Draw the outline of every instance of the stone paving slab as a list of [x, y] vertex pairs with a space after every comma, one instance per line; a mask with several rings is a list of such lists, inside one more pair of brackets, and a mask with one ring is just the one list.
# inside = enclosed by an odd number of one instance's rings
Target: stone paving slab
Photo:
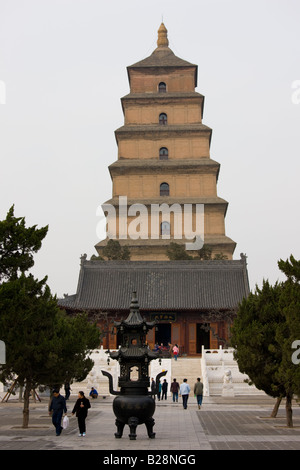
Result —
[[137, 450], [144, 456], [167, 452], [179, 455], [190, 455], [209, 450], [300, 450], [300, 408], [295, 404], [293, 409], [294, 429], [285, 428], [284, 404], [280, 409], [277, 419], [269, 419], [275, 400], [268, 398], [259, 398], [235, 397], [234, 399], [218, 397], [206, 397], [202, 407], [199, 411], [194, 397], [190, 397], [187, 411], [183, 409], [181, 402], [173, 404], [171, 400], [156, 402], [155, 421], [154, 430], [156, 434], [156, 439], [149, 439], [144, 425], [137, 426], [137, 440], [131, 441], [128, 436], [129, 428], [125, 425], [123, 438], [115, 439], [115, 419], [112, 409], [113, 398], [92, 400], [87, 421], [87, 437], [78, 437], [77, 418], [70, 416], [76, 397], [71, 397], [68, 404], [70, 423], [69, 429], [63, 431], [61, 436], [57, 437], [47, 411], [49, 402], [45, 399], [40, 403], [31, 403], [29, 429], [21, 429], [23, 404], [16, 402], [0, 403], [0, 450], [60, 450], [103, 451], [105, 456], [109, 450], [114, 455], [120, 454], [137, 455]]
[[300, 450], [300, 407], [295, 403], [293, 407], [293, 428], [287, 428], [284, 405], [282, 405], [276, 418], [270, 418], [273, 405], [270, 401], [270, 406], [266, 406], [262, 403], [259, 407], [256, 402], [242, 405], [237, 400], [237, 404], [209, 404], [197, 415], [210, 444], [214, 450]]

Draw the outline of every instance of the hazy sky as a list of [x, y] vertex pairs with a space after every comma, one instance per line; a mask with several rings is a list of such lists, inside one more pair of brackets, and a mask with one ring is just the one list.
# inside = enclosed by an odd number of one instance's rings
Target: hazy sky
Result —
[[0, 218], [4, 219], [8, 210], [15, 203], [15, 216], [25, 216], [27, 225], [49, 226], [49, 232], [35, 261], [33, 272], [39, 279], [46, 274], [53, 294], [76, 293], [81, 253], [96, 254], [94, 246], [97, 242], [97, 208], [111, 197], [112, 189], [108, 166], [118, 158], [114, 131], [124, 124], [120, 98], [129, 92], [126, 67], [150, 55], [156, 47], [157, 31], [163, 18], [168, 31], [170, 47], [176, 55], [198, 65], [198, 92], [205, 96], [204, 124], [212, 128], [211, 158], [221, 163], [217, 194], [229, 202], [226, 220], [226, 234], [238, 243], [233, 259], [239, 259], [241, 251], [248, 255], [248, 268], [251, 290], [266, 277], [273, 283], [282, 278], [276, 262], [292, 255], [300, 259], [299, 184], [300, 130], [300, 2], [296, 0], [155, 0], [116, 0], [111, 2], [96, 0], [0, 0]]

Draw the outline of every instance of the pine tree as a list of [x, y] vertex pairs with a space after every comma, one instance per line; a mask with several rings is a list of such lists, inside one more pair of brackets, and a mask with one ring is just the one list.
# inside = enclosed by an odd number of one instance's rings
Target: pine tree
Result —
[[167, 256], [168, 256], [170, 260], [188, 260], [193, 259], [192, 256], [187, 253], [183, 245], [178, 244], [172, 241], [167, 249]]
[[42, 242], [48, 231], [48, 226], [38, 229], [36, 225], [31, 227], [26, 227], [24, 217], [20, 217], [18, 218], [14, 216], [14, 205], [9, 210], [5, 219], [0, 222], [0, 282], [4, 280], [15, 279], [19, 275], [29, 270], [34, 264], [33, 255], [41, 248]]
[[96, 325], [91, 325], [84, 314], [74, 318], [68, 316], [58, 308], [56, 298], [52, 296], [45, 279], [38, 281], [32, 275], [26, 276], [22, 274], [19, 278], [2, 284], [0, 288], [0, 336], [6, 344], [6, 364], [1, 366], [0, 381], [16, 379], [18, 384], [25, 387], [24, 396], [23, 427], [28, 427], [29, 415], [29, 399], [31, 390], [42, 384], [51, 387], [75, 380], [83, 380], [91, 369], [94, 364], [87, 356], [90, 351], [98, 346], [100, 333]]
[[129, 246], [124, 246], [123, 248], [117, 240], [110, 239], [107, 244], [104, 248], [103, 251], [103, 255], [109, 260], [130, 260], [130, 251], [128, 247]]
[[231, 344], [235, 349], [235, 354], [240, 370], [249, 376], [251, 382], [259, 389], [263, 390], [270, 396], [277, 397], [280, 402], [281, 398], [286, 398], [286, 419], [288, 427], [293, 427], [292, 412], [292, 398], [300, 393], [300, 363], [292, 360], [294, 351], [293, 344], [300, 340], [300, 263], [291, 256], [289, 260], [278, 262], [278, 266], [287, 276], [287, 281], [271, 286], [268, 281], [264, 281], [261, 290], [256, 285], [256, 290], [242, 301], [232, 328]]
[[280, 300], [280, 306], [285, 320], [284, 324], [278, 326], [276, 336], [277, 342], [281, 345], [282, 353], [282, 359], [278, 369], [276, 377], [283, 383], [286, 391], [286, 404], [287, 426], [293, 427], [292, 412], [292, 400], [295, 395], [300, 397], [300, 366], [299, 361], [293, 360], [293, 346], [294, 342], [298, 343], [299, 348], [300, 332], [300, 261], [295, 260], [294, 256], [290, 256], [290, 259], [285, 261], [281, 260], [277, 263], [280, 269], [287, 277], [287, 281], [283, 284], [282, 294]]
[[238, 311], [231, 330], [231, 344], [235, 349], [235, 357], [238, 363], [240, 371], [248, 375], [250, 383], [254, 383], [257, 388], [263, 390], [269, 395], [275, 397], [281, 397], [285, 395], [284, 387], [277, 381], [275, 377], [278, 365], [281, 361], [281, 350], [276, 342], [276, 330], [279, 323], [283, 322], [283, 318], [278, 305], [281, 292], [281, 284], [276, 284], [272, 287], [268, 281], [263, 281], [263, 285], [261, 289], [256, 286], [255, 293], [250, 293], [247, 299], [243, 299]]
[[6, 350], [6, 364], [1, 364], [0, 381], [14, 380], [24, 387], [23, 427], [28, 427], [29, 417], [29, 399], [31, 391], [39, 385], [60, 386], [64, 383], [85, 378], [93, 365], [93, 361], [88, 358], [88, 353], [99, 345], [100, 333], [96, 325], [91, 325], [86, 315], [80, 315], [74, 318], [69, 317], [58, 308], [56, 298], [51, 295], [50, 288], [46, 283], [47, 277], [39, 281], [30, 274], [25, 273], [34, 265], [33, 254], [40, 249], [42, 241], [46, 235], [48, 226], [38, 230], [35, 226], [26, 228], [24, 218], [15, 218], [13, 208], [11, 208], [5, 220], [0, 221], [0, 281], [0, 338], [4, 342]]

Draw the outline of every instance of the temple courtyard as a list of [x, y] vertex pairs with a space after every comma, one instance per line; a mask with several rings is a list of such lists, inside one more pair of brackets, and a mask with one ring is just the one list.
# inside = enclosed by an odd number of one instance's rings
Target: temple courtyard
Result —
[[[30, 420], [28, 429], [22, 429], [22, 404], [13, 396], [5, 403], [0, 403], [0, 450], [95, 450], [102, 451], [103, 458], [113, 459], [115, 455], [136, 455], [143, 463], [151, 455], [165, 451], [186, 458], [194, 453], [205, 450], [300, 450], [300, 408], [295, 402], [293, 406], [294, 429], [286, 428], [284, 403], [282, 403], [276, 418], [270, 418], [275, 400], [266, 396], [242, 396], [228, 397], [214, 396], [204, 397], [203, 404], [199, 411], [194, 395], [190, 394], [187, 411], [183, 409], [181, 399], [173, 404], [171, 396], [163, 401], [156, 401], [155, 422], [154, 430], [156, 434], [155, 439], [148, 439], [145, 425], [137, 426], [137, 440], [128, 439], [129, 429], [126, 425], [121, 440], [113, 437], [116, 430], [114, 414], [112, 408], [113, 396], [101, 397], [91, 401], [91, 406], [87, 420], [87, 433], [85, 437], [78, 437], [77, 418], [71, 414], [76, 397], [73, 393], [67, 402], [70, 421], [69, 427], [57, 438], [48, 413], [48, 397], [43, 397], [40, 402], [32, 402], [30, 406]], [[136, 454], [136, 450], [145, 452]], [[103, 463], [119, 463], [105, 461]]]

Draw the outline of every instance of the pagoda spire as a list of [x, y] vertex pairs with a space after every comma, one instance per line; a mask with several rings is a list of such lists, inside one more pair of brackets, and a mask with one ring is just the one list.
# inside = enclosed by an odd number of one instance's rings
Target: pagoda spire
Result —
[[160, 47], [168, 47], [169, 45], [169, 43], [167, 33], [168, 32], [163, 22], [162, 22], [160, 26], [158, 31], [158, 35], [157, 46]]

